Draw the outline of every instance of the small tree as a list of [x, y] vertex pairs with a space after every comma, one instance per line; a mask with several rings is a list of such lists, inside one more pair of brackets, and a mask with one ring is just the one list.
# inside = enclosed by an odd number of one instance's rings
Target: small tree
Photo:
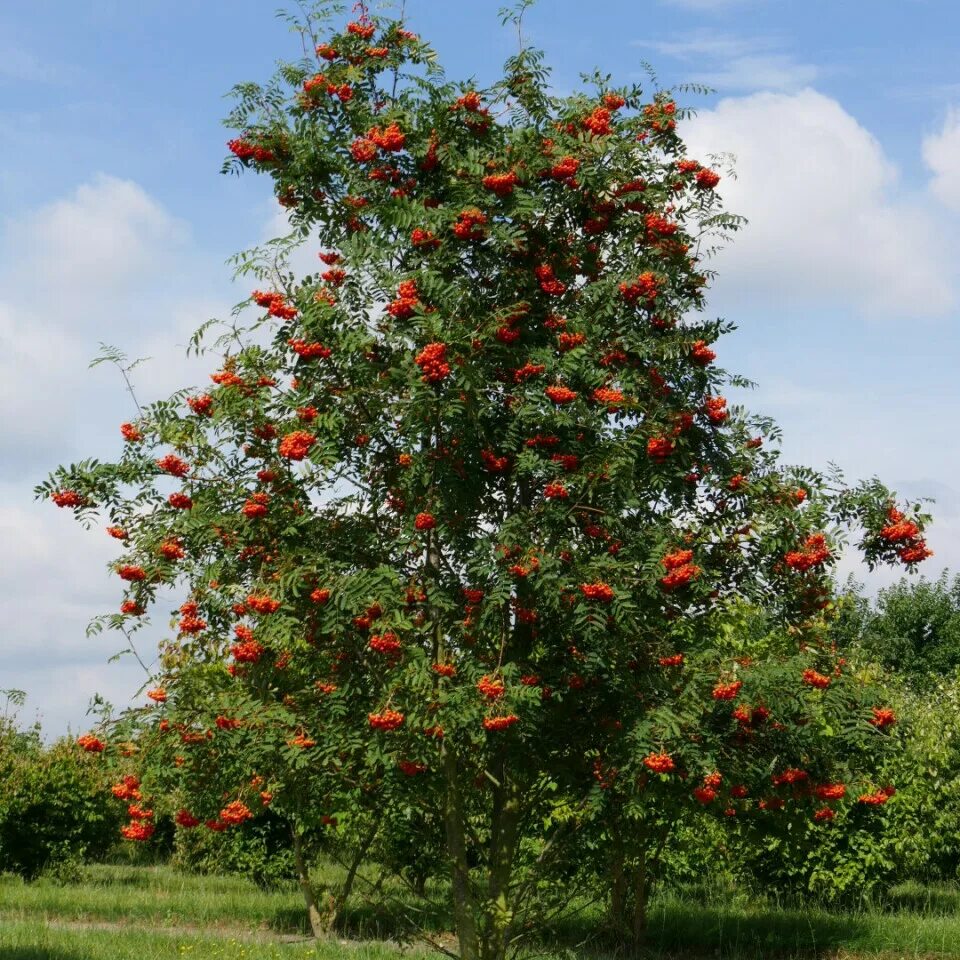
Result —
[[[162, 585], [181, 584], [188, 594], [162, 655], [151, 766], [157, 802], [190, 801], [179, 822], [220, 827], [243, 821], [263, 802], [290, 819], [295, 839], [352, 821], [360, 850], [380, 809], [402, 798], [441, 813], [460, 956], [497, 960], [568, 894], [543, 882], [557, 864], [571, 859], [601, 815], [612, 825], [600, 834], [618, 913], [629, 900], [642, 916], [645, 862], [682, 808], [717, 801], [741, 814], [769, 810], [770, 779], [785, 776], [805, 803], [833, 772], [810, 765], [816, 718], [843, 711], [850, 741], [873, 737], [887, 724], [859, 703], [819, 628], [831, 564], [850, 528], [869, 562], [918, 563], [927, 553], [916, 508], [904, 516], [878, 481], [855, 487], [777, 462], [775, 426], [726, 403], [723, 390], [743, 382], [717, 367], [713, 344], [730, 325], [702, 318], [709, 247], [741, 224], [719, 208], [717, 172], [686, 156], [676, 126], [686, 114], [669, 92], [614, 87], [598, 73], [579, 94], [554, 97], [540, 53], [523, 46], [488, 90], [444, 80], [431, 49], [398, 21], [361, 14], [340, 30], [326, 30], [330, 11], [323, 3], [298, 28], [309, 55], [282, 67], [268, 86], [239, 85], [227, 168], [268, 174], [293, 226], [293, 236], [238, 258], [239, 272], [257, 278], [254, 319], [239, 311], [216, 346], [221, 358], [207, 391], [182, 391], [122, 427], [127, 446], [116, 464], [86, 463], [59, 470], [38, 492], [86, 520], [102, 514], [125, 552], [114, 568], [129, 590], [110, 626], [137, 629]], [[717, 642], [738, 603], [758, 605], [787, 632], [791, 649], [730, 652]], [[285, 255], [301, 242], [318, 250], [318, 271], [296, 278]], [[317, 933], [327, 927], [300, 855], [301, 882]]]

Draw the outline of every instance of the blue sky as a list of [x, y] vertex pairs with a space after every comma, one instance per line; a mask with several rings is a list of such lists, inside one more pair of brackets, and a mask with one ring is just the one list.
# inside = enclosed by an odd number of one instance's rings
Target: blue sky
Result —
[[[950, 429], [960, 410], [960, 265], [960, 72], [956, 55], [960, 10], [952, 0], [611, 0], [591, 5], [569, 0], [542, 0], [527, 16], [528, 37], [547, 52], [558, 90], [575, 88], [580, 73], [599, 67], [624, 82], [644, 82], [643, 60], [652, 63], [662, 84], [703, 81], [715, 93], [685, 98], [699, 113], [682, 128], [694, 157], [735, 153], [737, 178], [725, 177], [719, 188], [730, 209], [750, 217], [750, 225], [714, 263], [720, 274], [709, 309], [741, 327], [719, 347], [724, 365], [759, 382], [749, 406], [775, 416], [785, 428], [785, 459], [821, 467], [833, 460], [852, 477], [877, 475], [913, 496], [937, 497], [927, 574], [960, 567], [960, 457]], [[84, 532], [63, 513], [32, 504], [31, 487], [57, 463], [86, 455], [111, 456], [118, 448], [117, 424], [133, 412], [119, 380], [104, 368], [86, 369], [101, 340], [153, 360], [137, 372], [137, 388], [148, 400], [204, 377], [203, 367], [183, 359], [182, 345], [199, 322], [224, 313], [248, 292], [232, 285], [226, 257], [273, 234], [282, 223], [266, 182], [218, 175], [227, 134], [220, 124], [232, 83], [269, 76], [275, 59], [297, 53], [270, 0], [140, 0], [135, 5], [112, 0], [11, 0], [0, 9], [0, 501], [0, 620], [0, 688], [24, 688], [51, 733], [82, 728], [87, 701], [97, 690], [124, 704], [143, 680], [128, 662], [106, 665], [117, 638], [83, 636], [88, 617], [116, 605], [115, 583], [104, 572], [113, 550], [100, 531]], [[450, 76], [491, 80], [516, 41], [497, 21], [501, 0], [406, 0], [411, 26], [435, 44]], [[844, 563], [873, 586], [888, 582]]]

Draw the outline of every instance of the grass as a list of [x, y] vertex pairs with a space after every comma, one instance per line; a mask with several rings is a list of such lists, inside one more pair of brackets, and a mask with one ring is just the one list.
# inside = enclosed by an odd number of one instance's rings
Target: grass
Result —
[[25, 919], [39, 916], [67, 921], [85, 921], [89, 920], [135, 922], [161, 926], [199, 925], [203, 926], [265, 928], [292, 933], [303, 932], [303, 901], [297, 890], [265, 891], [240, 877], [191, 875], [177, 872], [168, 867], [122, 867], [95, 865], [83, 868], [80, 883], [59, 884], [43, 879], [30, 884], [11, 876], [0, 877], [0, 915]]
[[[30, 885], [10, 876], [0, 876], [0, 960], [164, 960], [184, 957], [271, 960], [310, 958], [317, 960], [394, 960], [411, 954], [390, 938], [404, 927], [403, 918], [358, 903], [347, 919], [348, 938], [312, 943], [304, 935], [302, 903], [294, 887], [265, 892], [243, 878], [181, 874], [166, 866], [98, 866], [85, 867], [76, 883], [58, 883], [44, 878]], [[649, 913], [649, 960], [711, 957], [726, 960], [835, 960], [871, 958], [960, 958], [960, 890], [951, 886], [927, 887], [914, 884], [895, 888], [877, 909], [844, 912], [770, 905], [724, 891], [695, 891], [657, 898]], [[609, 960], [602, 943], [589, 935], [597, 920], [594, 914], [562, 928], [530, 953], [530, 959], [588, 957]], [[441, 890], [425, 910], [429, 928], [445, 929]], [[430, 951], [425, 947], [412, 950], [422, 956]]]
[[[203, 927], [217, 930], [250, 929], [302, 936], [308, 931], [302, 896], [294, 884], [275, 890], [263, 890], [242, 877], [185, 874], [166, 866], [128, 866], [94, 865], [83, 868], [79, 882], [62, 884], [45, 878], [29, 884], [15, 877], [0, 875], [0, 917], [23, 920], [39, 917], [75, 922], [109, 921], [167, 927]], [[389, 880], [381, 886], [391, 905], [387, 910], [357, 898], [345, 917], [346, 930], [356, 939], [381, 939], [412, 928], [402, 915], [416, 909], [420, 928], [442, 932], [447, 926], [442, 892], [434, 889], [426, 901], [414, 906], [402, 885]], [[339, 868], [322, 864], [315, 877], [321, 884], [338, 878]], [[358, 886], [371, 886], [375, 875], [370, 875]]]
[[704, 906], [681, 898], [654, 903], [650, 919], [650, 938], [663, 950], [719, 951], [720, 956], [745, 957], [776, 955], [832, 955], [844, 952], [862, 956], [890, 955], [898, 957], [931, 956], [960, 957], [960, 914], [943, 915], [915, 912], [889, 913], [870, 911], [830, 911], [814, 908], [798, 909], [772, 908], [761, 904], [738, 906]]
[[336, 942], [322, 943], [262, 943], [235, 937], [213, 937], [135, 929], [121, 930], [58, 928], [36, 921], [10, 922], [0, 921], [0, 960], [186, 960], [307, 960], [392, 960], [399, 960], [400, 955], [394, 946], [375, 944], [342, 945]]

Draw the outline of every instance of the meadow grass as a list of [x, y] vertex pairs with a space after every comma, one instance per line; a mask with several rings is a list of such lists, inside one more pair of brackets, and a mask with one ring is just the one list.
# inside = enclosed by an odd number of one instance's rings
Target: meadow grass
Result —
[[672, 898], [655, 902], [650, 910], [649, 933], [651, 942], [663, 951], [694, 950], [702, 952], [713, 951], [724, 957], [760, 957], [781, 955], [830, 956], [846, 953], [865, 956], [888, 955], [899, 957], [937, 956], [960, 957], [960, 913], [949, 915], [906, 911], [894, 913], [875, 910], [854, 910], [836, 911], [814, 908], [775, 908], [763, 903], [740, 905], [702, 905], [685, 898]]
[[22, 919], [41, 917], [68, 921], [97, 920], [147, 923], [157, 925], [182, 925], [262, 927], [294, 933], [303, 931], [303, 901], [297, 889], [264, 890], [240, 877], [189, 875], [165, 866], [149, 867], [95, 865], [83, 868], [78, 883], [59, 883], [43, 878], [29, 884], [9, 875], [0, 878], [0, 915]]
[[118, 930], [59, 928], [36, 921], [0, 922], [0, 960], [307, 960], [399, 960], [401, 955], [396, 947], [388, 944], [364, 943], [344, 945], [337, 942], [262, 943], [235, 937], [215, 937], [140, 929]]
[[[97, 866], [84, 867], [75, 883], [44, 879], [28, 884], [9, 876], [0, 876], [0, 960], [140, 960], [193, 957], [257, 960], [310, 957], [325, 960], [396, 960], [411, 953], [414, 901], [398, 886], [388, 898], [395, 906], [377, 909], [360, 898], [349, 913], [339, 938], [317, 943], [305, 940], [302, 903], [295, 886], [266, 891], [240, 877], [191, 875], [163, 866]], [[712, 957], [727, 960], [788, 960], [792, 958], [960, 958], [960, 892], [954, 887], [910, 885], [894, 888], [882, 903], [868, 909], [840, 911], [766, 903], [726, 889], [704, 889], [660, 896], [650, 905], [649, 941], [645, 956], [653, 960]], [[528, 948], [528, 958], [610, 958], [613, 950], [596, 932], [600, 927], [598, 910], [592, 907]], [[419, 917], [425, 928], [441, 932], [449, 927], [441, 887], [436, 887]], [[412, 948], [420, 957], [431, 952], [428, 946]], [[319, 872], [332, 877], [335, 869], [328, 865]]]
[[[243, 877], [184, 873], [167, 866], [131, 866], [93, 865], [82, 868], [77, 882], [62, 883], [44, 877], [30, 884], [10, 875], [0, 875], [0, 917], [24, 920], [39, 917], [69, 921], [109, 921], [167, 926], [195, 926], [217, 928], [263, 929], [288, 934], [305, 934], [308, 928], [301, 894], [294, 883], [265, 891]], [[378, 873], [374, 869], [362, 871], [357, 883], [358, 895], [344, 915], [344, 926], [353, 938], [376, 939], [407, 934], [417, 928], [440, 932], [450, 926], [443, 887], [431, 884], [426, 900], [416, 901], [394, 878], [380, 882], [376, 901], [364, 899], [363, 892], [378, 883]], [[336, 865], [321, 863], [314, 876], [319, 884], [338, 880], [342, 871]]]

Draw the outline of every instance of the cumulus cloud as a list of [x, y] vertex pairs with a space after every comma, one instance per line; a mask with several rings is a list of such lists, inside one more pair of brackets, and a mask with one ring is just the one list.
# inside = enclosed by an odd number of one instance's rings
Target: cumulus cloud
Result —
[[60, 416], [56, 403], [46, 400], [40, 388], [41, 384], [57, 385], [69, 379], [79, 348], [77, 338], [38, 319], [30, 321], [11, 304], [0, 302], [0, 416], [4, 425], [0, 435], [0, 458], [6, 465], [0, 473], [15, 469], [26, 472], [51, 452], [50, 446], [60, 429]]
[[147, 276], [170, 269], [176, 253], [190, 237], [186, 225], [172, 217], [136, 183], [100, 174], [92, 183], [80, 185], [72, 195], [5, 223], [2, 247], [6, 264], [0, 289], [9, 288], [9, 293], [31, 290], [31, 302], [56, 307], [65, 314], [96, 306], [102, 316], [106, 291], [113, 298], [128, 291]]
[[693, 155], [702, 159], [713, 152], [731, 152], [736, 158], [736, 179], [727, 176], [719, 188], [727, 209], [747, 217], [750, 223], [718, 260], [724, 297], [738, 289], [756, 298], [853, 308], [861, 313], [916, 318], [942, 315], [956, 304], [952, 268], [935, 214], [900, 188], [898, 172], [876, 139], [834, 100], [812, 89], [791, 94], [768, 92], [726, 99], [686, 123], [682, 132]]
[[[226, 293], [226, 283], [202, 277], [203, 262], [190, 247], [190, 231], [135, 182], [102, 175], [62, 198], [3, 223], [0, 245], [0, 413], [6, 428], [0, 434], [0, 476], [34, 472], [42, 465], [79, 454], [105, 455], [116, 446], [116, 425], [137, 412], [118, 375], [104, 369], [89, 371], [89, 361], [97, 354], [99, 342], [113, 343], [133, 357], [153, 357], [136, 375], [145, 400], [154, 400], [202, 373], [202, 365], [185, 361], [184, 347], [193, 328], [213, 314], [225, 315], [231, 301], [212, 295]], [[226, 271], [219, 267], [214, 277], [226, 279]]]
[[4, 506], [0, 508], [0, 541], [9, 546], [0, 556], [0, 620], [4, 625], [3, 642], [0, 646], [0, 688], [21, 688], [29, 693], [25, 719], [39, 714], [51, 734], [82, 726], [88, 701], [97, 693], [118, 704], [126, 704], [144, 682], [145, 672], [130, 658], [108, 666], [107, 661], [122, 645], [123, 638], [112, 634], [86, 638], [84, 629], [93, 616], [116, 607], [118, 590], [106, 571], [107, 562], [118, 552], [103, 531], [85, 531], [67, 513], [29, 502], [21, 485], [0, 486]]
[[948, 111], [942, 128], [939, 132], [924, 139], [923, 144], [923, 158], [933, 175], [930, 185], [933, 194], [948, 207], [960, 213], [960, 109], [953, 108]]

